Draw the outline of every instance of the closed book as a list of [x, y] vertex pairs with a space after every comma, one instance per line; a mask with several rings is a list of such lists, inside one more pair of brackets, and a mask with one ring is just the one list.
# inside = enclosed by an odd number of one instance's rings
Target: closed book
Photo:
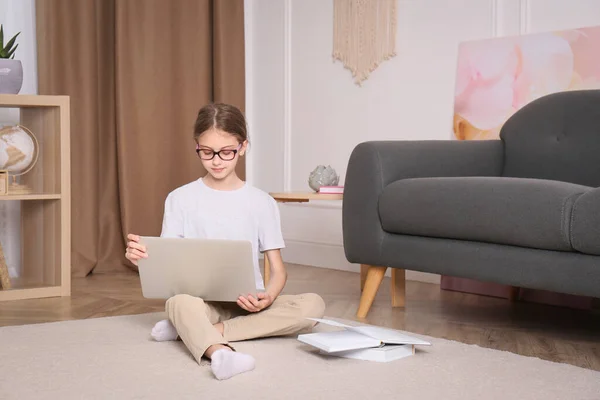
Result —
[[345, 330], [340, 331], [314, 333], [299, 335], [298, 340], [324, 351], [328, 353], [377, 347], [384, 345], [380, 340], [369, 337], [356, 332]]
[[344, 188], [343, 186], [321, 186], [318, 192], [322, 194], [343, 194]]
[[378, 362], [388, 362], [393, 361], [414, 355], [415, 353], [415, 346], [406, 344], [404, 345], [395, 345], [391, 344], [382, 346], [383, 347], [362, 349], [328, 353], [322, 350], [320, 352], [321, 354], [339, 357]]

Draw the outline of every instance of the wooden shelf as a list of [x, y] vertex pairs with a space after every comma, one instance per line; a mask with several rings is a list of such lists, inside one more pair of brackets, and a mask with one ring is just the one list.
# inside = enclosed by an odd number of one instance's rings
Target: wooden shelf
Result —
[[[19, 121], [9, 121], [24, 126], [34, 134], [38, 145], [38, 158], [36, 164], [28, 171], [17, 178], [17, 183], [28, 188], [30, 192], [10, 194], [10, 187], [7, 194], [0, 195], [0, 201], [21, 201], [20, 206], [13, 209], [16, 214], [15, 220], [20, 219], [19, 230], [6, 233], [14, 236], [12, 252], [20, 255], [9, 260], [0, 256], [0, 261], [4, 264], [1, 269], [3, 276], [7, 275], [10, 268], [19, 271], [19, 278], [10, 278], [10, 288], [0, 288], [0, 301], [61, 296], [69, 296], [71, 289], [71, 247], [70, 134], [70, 101], [68, 96], [34, 95], [20, 95], [0, 94], [0, 108], [8, 108], [19, 109]], [[14, 265], [6, 265], [5, 261], [14, 262]]]
[[28, 95], [0, 94], [0, 107], [7, 108], [44, 107], [68, 107], [69, 101], [69, 96], [39, 95]]
[[20, 278], [11, 278], [11, 284], [13, 286], [9, 289], [4, 289], [0, 290], [0, 301], [7, 300], [16, 300], [37, 298], [61, 296], [63, 290], [60, 285], [52, 285], [34, 281], [30, 279]]
[[56, 200], [61, 200], [61, 194], [24, 194], [22, 195], [0, 195], [0, 200]]
[[273, 198], [279, 202], [293, 202], [297, 203], [308, 202], [312, 200], [343, 200], [343, 194], [325, 194], [313, 192], [286, 192], [276, 193], [269, 193]]
[[68, 296], [70, 293], [63, 294], [60, 286], [38, 286], [40, 287], [24, 288], [17, 288], [5, 290], [0, 290], [0, 301], [20, 300], [29, 299], [64, 296]]

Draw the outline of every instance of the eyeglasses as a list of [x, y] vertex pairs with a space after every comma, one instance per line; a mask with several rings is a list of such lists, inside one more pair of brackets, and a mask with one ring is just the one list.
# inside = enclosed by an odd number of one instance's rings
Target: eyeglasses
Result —
[[211, 149], [205, 148], [200, 148], [197, 144], [196, 152], [200, 159], [205, 160], [212, 160], [216, 156], [220, 156], [218, 157], [225, 161], [230, 161], [234, 159], [237, 153], [243, 144], [241, 143], [234, 149], [222, 149], [219, 151], [215, 151]]

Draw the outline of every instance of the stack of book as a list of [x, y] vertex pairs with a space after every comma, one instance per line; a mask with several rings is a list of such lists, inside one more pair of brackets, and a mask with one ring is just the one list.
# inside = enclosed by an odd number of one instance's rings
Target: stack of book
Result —
[[308, 318], [320, 323], [332, 326], [341, 327], [346, 329], [335, 331], [304, 334], [298, 336], [298, 340], [319, 349], [321, 354], [347, 358], [380, 362], [387, 362], [414, 355], [416, 345], [432, 345], [428, 342], [402, 333], [396, 330], [367, 325], [361, 326], [350, 326], [331, 320]]

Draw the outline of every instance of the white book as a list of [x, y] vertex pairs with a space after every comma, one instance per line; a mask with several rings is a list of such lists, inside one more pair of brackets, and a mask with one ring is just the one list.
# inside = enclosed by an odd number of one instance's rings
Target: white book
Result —
[[321, 353], [341, 357], [382, 362], [386, 362], [413, 355], [415, 345], [432, 345], [429, 342], [407, 335], [395, 330], [372, 326], [351, 326], [330, 320], [309, 318], [313, 320], [331, 326], [343, 327], [343, 330], [328, 332], [322, 332], [299, 335], [298, 340], [319, 349]]
[[298, 336], [298, 340], [313, 346], [328, 353], [369, 348], [381, 347], [382, 343], [381, 341], [361, 334], [360, 333], [347, 330], [341, 330], [343, 331], [313, 333], [300, 335]]
[[382, 347], [353, 350], [329, 353], [320, 350], [321, 354], [346, 358], [378, 362], [388, 362], [411, 356], [415, 354], [415, 345], [397, 345], [389, 344]]

